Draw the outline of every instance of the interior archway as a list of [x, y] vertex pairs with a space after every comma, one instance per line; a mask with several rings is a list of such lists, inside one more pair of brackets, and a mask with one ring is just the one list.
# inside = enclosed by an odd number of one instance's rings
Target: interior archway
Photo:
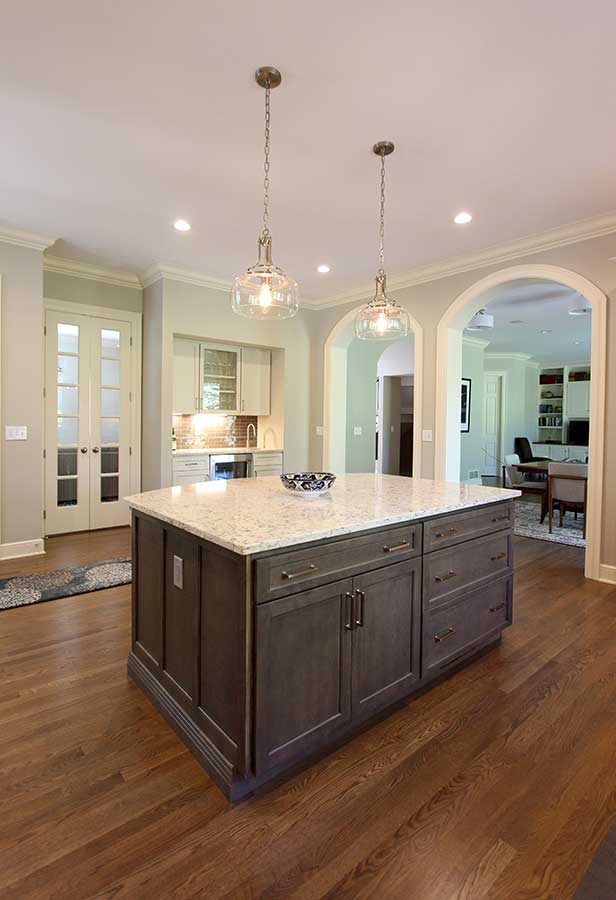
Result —
[[[323, 447], [323, 469], [338, 472], [344, 472], [346, 468], [346, 409], [347, 387], [347, 355], [349, 346], [355, 335], [354, 321], [357, 314], [365, 303], [346, 313], [332, 329], [325, 343], [324, 350]], [[414, 339], [414, 400], [413, 441], [415, 449], [413, 469], [414, 477], [421, 477], [421, 455], [423, 372], [423, 328], [411, 314], [410, 321]]]
[[600, 568], [605, 400], [607, 297], [596, 285], [577, 273], [557, 266], [529, 264], [512, 267], [492, 273], [476, 282], [458, 296], [443, 315], [437, 328], [437, 369], [435, 427], [435, 477], [453, 481], [459, 481], [460, 457], [460, 383], [462, 372], [462, 336], [464, 327], [488, 291], [519, 279], [542, 279], [564, 285], [581, 294], [591, 304], [593, 316], [591, 346], [591, 366], [593, 375], [591, 380], [587, 541], [585, 575], [591, 578], [600, 578]]

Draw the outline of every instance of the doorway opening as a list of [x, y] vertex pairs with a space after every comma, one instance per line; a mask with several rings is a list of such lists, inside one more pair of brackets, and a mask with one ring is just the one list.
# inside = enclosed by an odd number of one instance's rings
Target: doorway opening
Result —
[[346, 472], [377, 472], [387, 474], [410, 474], [420, 478], [421, 470], [422, 366], [423, 331], [419, 323], [411, 316], [412, 333], [407, 338], [389, 342], [367, 342], [358, 340], [355, 335], [354, 324], [357, 308], [347, 313], [332, 330], [325, 344], [324, 375], [324, 424], [323, 469], [339, 474]]
[[[523, 502], [516, 501], [516, 508], [527, 513], [528, 536], [586, 547], [585, 570], [587, 577], [600, 578], [600, 552], [605, 384], [606, 296], [583, 277], [558, 267], [529, 265], [503, 270], [480, 280], [457, 298], [440, 322], [437, 335], [437, 395], [436, 476], [458, 481], [510, 485], [523, 490]], [[468, 416], [461, 413], [461, 391], [468, 392]], [[552, 531], [548, 537], [539, 533], [539, 526], [547, 532], [551, 509]], [[468, 331], [468, 324], [490, 326]], [[562, 505], [559, 499], [563, 485], [567, 488]], [[566, 540], [579, 530], [579, 539]], [[488, 319], [476, 315], [485, 309]], [[556, 475], [568, 476], [559, 482]]]

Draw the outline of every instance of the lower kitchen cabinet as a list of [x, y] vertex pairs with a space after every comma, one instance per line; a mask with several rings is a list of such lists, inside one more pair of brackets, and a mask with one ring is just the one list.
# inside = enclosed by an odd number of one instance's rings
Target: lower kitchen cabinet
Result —
[[346, 580], [261, 605], [257, 610], [256, 639], [256, 730], [255, 769], [258, 774], [328, 743], [337, 729], [349, 722], [351, 714], [350, 675], [352, 629], [350, 625], [352, 580]]
[[413, 560], [261, 605], [257, 612], [256, 678], [256, 762], [258, 774], [281, 763], [306, 754], [328, 742], [340, 727], [372, 715], [409, 693], [419, 677], [421, 623], [420, 560]]

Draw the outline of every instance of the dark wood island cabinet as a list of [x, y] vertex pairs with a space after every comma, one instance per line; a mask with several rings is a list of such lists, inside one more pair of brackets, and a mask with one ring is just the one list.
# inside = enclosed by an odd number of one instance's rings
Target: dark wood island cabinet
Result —
[[[434, 502], [434, 508], [456, 505], [456, 511], [433, 515], [408, 500], [408, 520], [357, 530], [357, 520], [340, 533], [306, 541], [323, 524], [322, 499], [287, 498], [277, 479], [264, 479], [250, 489], [229, 485], [224, 494], [183, 488], [179, 505], [163, 490], [129, 498], [133, 511], [133, 635], [128, 670], [231, 800], [246, 796], [258, 787], [335, 746], [418, 689], [443, 676], [495, 642], [512, 619], [512, 491], [476, 488], [455, 503]], [[224, 535], [210, 541], [211, 517], [224, 512], [226, 501], [244, 501], [248, 510], [261, 499], [280, 505], [284, 527], [268, 541], [278, 546], [254, 552], [238, 552], [227, 537], [234, 524], [227, 520]], [[353, 478], [370, 479], [375, 488], [413, 480], [390, 476], [345, 476], [353, 488]], [[291, 517], [300, 516], [302, 533], [285, 537], [290, 502]], [[405, 501], [400, 500], [392, 518], [404, 517]], [[334, 511], [344, 519], [346, 493]], [[240, 549], [261, 546], [252, 536]], [[374, 512], [365, 512], [360, 523], [374, 521]], [[470, 486], [446, 485], [457, 492]], [[192, 498], [198, 511], [189, 514]]]

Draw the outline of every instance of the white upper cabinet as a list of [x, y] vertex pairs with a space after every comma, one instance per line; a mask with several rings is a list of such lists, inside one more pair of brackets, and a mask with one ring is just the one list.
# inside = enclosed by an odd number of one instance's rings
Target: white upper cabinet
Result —
[[197, 383], [199, 344], [194, 341], [176, 338], [173, 343], [173, 414], [192, 414], [199, 411], [199, 391]]
[[244, 347], [241, 351], [241, 413], [247, 415], [270, 415], [271, 351]]
[[566, 387], [566, 414], [568, 418], [588, 418], [590, 413], [590, 381], [569, 381]]
[[179, 338], [175, 338], [173, 345], [173, 414], [216, 413], [230, 415], [270, 415], [271, 351], [255, 348], [243, 348]]

